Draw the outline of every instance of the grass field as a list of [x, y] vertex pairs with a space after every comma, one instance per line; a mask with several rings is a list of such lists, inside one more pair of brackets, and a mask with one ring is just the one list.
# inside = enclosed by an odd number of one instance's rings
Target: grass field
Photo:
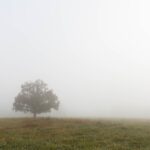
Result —
[[135, 121], [119, 120], [99, 120], [77, 119], [56, 119], [40, 118], [35, 120], [25, 118], [27, 119], [0, 119], [0, 150], [60, 150], [150, 150], [150, 121], [141, 121], [133, 120]]

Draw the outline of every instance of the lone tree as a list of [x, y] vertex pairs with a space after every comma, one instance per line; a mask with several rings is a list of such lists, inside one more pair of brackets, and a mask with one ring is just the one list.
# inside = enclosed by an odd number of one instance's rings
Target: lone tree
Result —
[[34, 118], [36, 118], [37, 114], [48, 112], [51, 112], [51, 108], [52, 109], [58, 110], [59, 104], [58, 97], [54, 94], [52, 90], [49, 90], [46, 83], [45, 83], [41, 80], [37, 80], [34, 82], [28, 82], [24, 83], [21, 87], [21, 91], [19, 93], [15, 98], [15, 100], [13, 104], [13, 109], [16, 111], [21, 111], [25, 113], [28, 112], [32, 113]]

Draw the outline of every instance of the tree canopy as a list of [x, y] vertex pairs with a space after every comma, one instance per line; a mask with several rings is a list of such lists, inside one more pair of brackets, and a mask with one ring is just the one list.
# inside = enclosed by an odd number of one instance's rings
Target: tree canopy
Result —
[[13, 109], [16, 111], [28, 112], [32, 113], [35, 118], [37, 114], [48, 112], [51, 112], [52, 109], [58, 110], [59, 106], [59, 104], [58, 97], [54, 94], [52, 90], [49, 90], [47, 84], [45, 83], [41, 80], [37, 80], [34, 82], [26, 82], [22, 85], [21, 86], [21, 90], [17, 96], [16, 95], [15, 100], [13, 104]]

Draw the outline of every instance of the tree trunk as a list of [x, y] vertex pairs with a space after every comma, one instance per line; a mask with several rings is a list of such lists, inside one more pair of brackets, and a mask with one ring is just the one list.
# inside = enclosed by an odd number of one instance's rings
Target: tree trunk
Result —
[[36, 113], [33, 113], [33, 118], [36, 119], [37, 115]]

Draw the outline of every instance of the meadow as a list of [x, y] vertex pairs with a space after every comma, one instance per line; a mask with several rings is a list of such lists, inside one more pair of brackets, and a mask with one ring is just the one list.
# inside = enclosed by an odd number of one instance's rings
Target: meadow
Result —
[[125, 120], [101, 119], [97, 120], [91, 119], [67, 119], [45, 118], [39, 118], [35, 120], [28, 118], [20, 118], [16, 119], [0, 119], [0, 150], [150, 150], [150, 120]]

